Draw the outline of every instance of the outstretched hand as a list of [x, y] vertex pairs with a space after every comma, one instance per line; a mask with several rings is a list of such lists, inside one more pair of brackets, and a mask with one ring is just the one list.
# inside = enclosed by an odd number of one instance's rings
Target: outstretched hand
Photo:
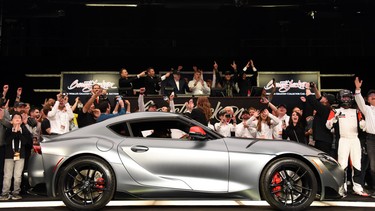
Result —
[[356, 77], [354, 81], [356, 89], [359, 90], [361, 88], [362, 84], [363, 81], [358, 79], [360, 78], [358, 77]]

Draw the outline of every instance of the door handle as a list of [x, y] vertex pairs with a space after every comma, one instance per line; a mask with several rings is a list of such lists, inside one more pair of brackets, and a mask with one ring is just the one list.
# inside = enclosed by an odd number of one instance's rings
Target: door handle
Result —
[[131, 150], [135, 152], [145, 152], [149, 150], [149, 148], [145, 146], [135, 146], [131, 147]]

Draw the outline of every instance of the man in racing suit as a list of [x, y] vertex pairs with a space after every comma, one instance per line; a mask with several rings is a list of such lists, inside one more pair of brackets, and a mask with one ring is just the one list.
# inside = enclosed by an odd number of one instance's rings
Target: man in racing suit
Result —
[[[338, 161], [342, 168], [347, 172], [348, 163], [350, 162], [352, 166], [352, 178], [353, 190], [356, 195], [365, 196], [369, 196], [369, 194], [364, 191], [361, 182], [361, 156], [362, 150], [360, 142], [358, 135], [360, 129], [364, 129], [365, 126], [364, 121], [361, 117], [361, 113], [356, 109], [352, 108], [353, 96], [351, 91], [343, 89], [339, 92], [337, 97], [340, 104], [340, 107], [335, 110], [332, 110], [328, 118], [326, 125], [328, 129], [334, 129], [335, 134], [338, 141]], [[344, 190], [346, 195], [347, 189], [347, 176], [345, 176]]]

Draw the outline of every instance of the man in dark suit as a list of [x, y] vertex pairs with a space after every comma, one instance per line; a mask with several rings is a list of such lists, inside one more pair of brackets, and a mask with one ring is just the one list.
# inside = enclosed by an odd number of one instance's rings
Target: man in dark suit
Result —
[[181, 74], [179, 70], [173, 70], [173, 77], [168, 78], [165, 82], [164, 86], [163, 87], [163, 94], [168, 96], [169, 95], [170, 95], [171, 90], [167, 91], [166, 88], [173, 88], [173, 91], [176, 95], [181, 94], [186, 94], [190, 92], [187, 82], [183, 79], [181, 78]]
[[161, 82], [163, 81], [170, 76], [170, 74], [172, 73], [168, 72], [164, 75], [160, 77], [159, 76], [155, 74], [155, 72], [154, 68], [150, 67], [147, 70], [147, 75], [145, 78], [145, 86], [146, 90], [145, 94], [147, 95], [151, 94], [152, 95], [158, 95], [161, 88]]

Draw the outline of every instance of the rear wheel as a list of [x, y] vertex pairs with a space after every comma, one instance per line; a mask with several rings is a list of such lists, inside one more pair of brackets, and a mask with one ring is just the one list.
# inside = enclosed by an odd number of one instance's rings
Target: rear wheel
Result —
[[58, 191], [65, 205], [72, 210], [98, 210], [106, 206], [113, 197], [115, 190], [115, 179], [113, 170], [107, 163], [96, 157], [90, 156], [86, 156], [75, 159], [64, 168], [61, 173], [58, 185]]
[[300, 160], [293, 158], [281, 158], [272, 162], [266, 167], [261, 176], [260, 186], [262, 197], [273, 207], [280, 210], [303, 210], [309, 207], [316, 197], [317, 191], [317, 181], [313, 172], [309, 166]]

